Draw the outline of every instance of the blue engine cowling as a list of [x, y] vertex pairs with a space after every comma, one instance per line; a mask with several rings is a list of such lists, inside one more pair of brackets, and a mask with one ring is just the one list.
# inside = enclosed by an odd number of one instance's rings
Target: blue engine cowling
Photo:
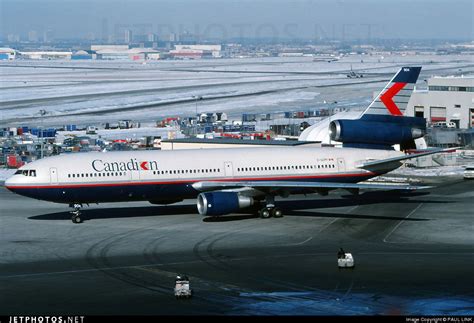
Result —
[[341, 142], [346, 146], [356, 146], [361, 144], [369, 147], [371, 146], [383, 148], [397, 144], [402, 144], [424, 136], [426, 132], [426, 122], [424, 118], [412, 117], [406, 117], [383, 115], [363, 115], [360, 119], [352, 120], [341, 119], [332, 121], [329, 126], [331, 140]]
[[242, 208], [248, 207], [253, 205], [253, 198], [245, 196], [242, 196], [237, 193], [231, 192], [210, 192], [206, 193], [200, 193], [197, 198], [197, 206], [198, 210], [201, 215], [210, 215], [215, 216], [228, 214], [236, 211]]

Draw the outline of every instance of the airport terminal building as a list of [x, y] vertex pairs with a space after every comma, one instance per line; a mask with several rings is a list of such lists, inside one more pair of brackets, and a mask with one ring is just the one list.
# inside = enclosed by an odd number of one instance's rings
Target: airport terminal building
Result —
[[424, 117], [429, 124], [445, 121], [455, 123], [457, 128], [464, 129], [474, 128], [474, 77], [433, 77], [428, 80], [428, 90], [415, 90], [408, 104], [406, 112], [406, 116], [413, 116]]

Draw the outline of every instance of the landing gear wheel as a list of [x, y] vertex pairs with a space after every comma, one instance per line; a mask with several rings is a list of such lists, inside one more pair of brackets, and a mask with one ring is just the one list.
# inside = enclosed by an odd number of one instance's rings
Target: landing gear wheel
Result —
[[73, 204], [69, 206], [74, 208], [74, 211], [71, 211], [72, 216], [71, 219], [73, 223], [78, 224], [82, 222], [81, 216], [80, 218], [81, 212], [82, 204], [81, 204], [75, 203], [77, 204]]
[[72, 218], [72, 222], [76, 224], [78, 224], [82, 222], [82, 220], [79, 215], [76, 216], [75, 214]]
[[275, 207], [271, 212], [272, 216], [275, 218], [279, 218], [283, 217], [283, 213], [281, 209]]
[[260, 217], [266, 219], [271, 217], [272, 215], [271, 209], [270, 209], [266, 207], [264, 208], [262, 208], [259, 212]]

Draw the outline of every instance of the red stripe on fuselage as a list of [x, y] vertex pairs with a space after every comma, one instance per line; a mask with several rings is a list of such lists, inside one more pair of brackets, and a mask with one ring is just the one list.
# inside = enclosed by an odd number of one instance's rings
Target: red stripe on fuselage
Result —
[[311, 176], [288, 176], [272, 177], [236, 178], [214, 179], [178, 180], [174, 181], [146, 182], [130, 182], [132, 181], [113, 183], [84, 183], [76, 184], [56, 185], [52, 184], [48, 185], [27, 185], [19, 186], [15, 185], [5, 186], [9, 189], [30, 189], [34, 188], [38, 189], [55, 188], [74, 188], [91, 187], [126, 186], [149, 185], [161, 185], [184, 184], [188, 183], [189, 184], [206, 181], [207, 182], [222, 182], [245, 181], [273, 181], [280, 180], [299, 179], [330, 178], [358, 177], [367, 176], [375, 176], [376, 174], [372, 172], [363, 172], [365, 173], [341, 174], [313, 175]]
[[397, 116], [402, 116], [402, 113], [395, 103], [394, 104], [393, 97], [408, 83], [397, 82], [399, 83], [394, 83], [380, 98], [391, 114]]

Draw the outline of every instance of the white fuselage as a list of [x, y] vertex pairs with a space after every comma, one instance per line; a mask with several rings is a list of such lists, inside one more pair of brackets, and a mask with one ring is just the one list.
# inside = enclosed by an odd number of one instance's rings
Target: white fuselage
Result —
[[204, 181], [221, 181], [225, 180], [238, 181], [254, 180], [263, 181], [287, 180], [349, 182], [354, 183], [380, 174], [357, 168], [357, 165], [370, 160], [378, 160], [398, 156], [404, 153], [395, 151], [368, 149], [300, 146], [290, 147], [180, 150], [176, 151], [143, 151], [101, 152], [66, 154], [42, 159], [25, 165], [13, 176], [6, 181], [5, 186], [14, 192], [34, 198], [66, 203], [106, 202], [136, 200], [176, 200], [195, 196], [199, 193], [190, 186], [194, 183]]

